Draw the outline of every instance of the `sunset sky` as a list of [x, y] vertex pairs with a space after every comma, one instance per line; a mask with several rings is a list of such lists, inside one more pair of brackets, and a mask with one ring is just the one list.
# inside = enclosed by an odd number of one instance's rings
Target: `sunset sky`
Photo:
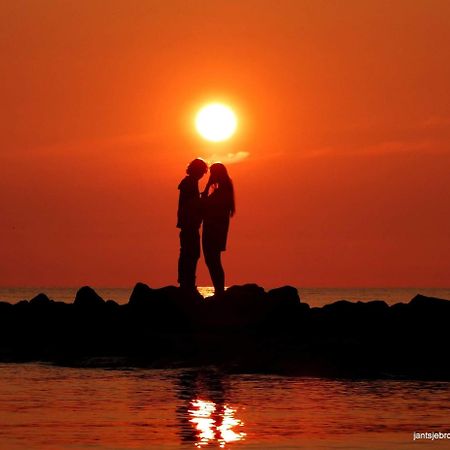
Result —
[[[267, 287], [289, 284], [300, 286], [389, 287], [393, 286], [450, 287], [450, 2], [446, 0], [351, 1], [255, 0], [30, 1], [5, 0], [0, 3], [0, 212], [0, 286], [131, 286], [140, 280], [154, 287], [175, 283], [179, 241], [176, 227], [177, 189], [188, 162], [198, 156], [227, 164], [235, 185], [237, 213], [232, 222], [224, 262], [228, 284], [255, 282]], [[222, 101], [233, 107], [240, 123], [234, 137], [223, 143], [208, 143], [195, 132], [194, 117], [199, 108], [211, 101]], [[203, 260], [199, 261], [199, 285], [211, 284]]]

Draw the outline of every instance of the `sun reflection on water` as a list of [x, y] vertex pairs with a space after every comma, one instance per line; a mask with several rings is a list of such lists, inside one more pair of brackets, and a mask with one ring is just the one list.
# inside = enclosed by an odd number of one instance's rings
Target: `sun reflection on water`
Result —
[[197, 448], [202, 448], [217, 442], [222, 449], [227, 444], [245, 439], [246, 433], [238, 430], [245, 425], [241, 420], [235, 417], [236, 409], [233, 408], [226, 404], [219, 406], [215, 402], [196, 399], [190, 402], [190, 407], [188, 411], [190, 419], [189, 420], [196, 429], [198, 441], [194, 443]]

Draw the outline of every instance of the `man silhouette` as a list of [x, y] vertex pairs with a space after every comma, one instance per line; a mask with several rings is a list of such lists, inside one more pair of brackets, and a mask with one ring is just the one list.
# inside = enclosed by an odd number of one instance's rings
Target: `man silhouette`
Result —
[[188, 166], [186, 170], [187, 176], [180, 183], [178, 187], [179, 190], [178, 217], [177, 227], [180, 228], [180, 253], [178, 263], [178, 281], [181, 288], [191, 291], [196, 291], [196, 269], [198, 260], [200, 256], [200, 227], [202, 220], [201, 203], [198, 182], [208, 172], [208, 166], [202, 159], [198, 158], [192, 161]]

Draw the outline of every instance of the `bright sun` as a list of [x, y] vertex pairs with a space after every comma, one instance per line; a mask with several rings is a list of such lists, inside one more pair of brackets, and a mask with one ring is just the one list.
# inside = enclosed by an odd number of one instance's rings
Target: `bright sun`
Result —
[[217, 142], [223, 141], [228, 139], [235, 133], [237, 126], [237, 119], [232, 109], [225, 105], [220, 103], [212, 103], [203, 107], [197, 114], [195, 121], [196, 129], [202, 137], [210, 141]]

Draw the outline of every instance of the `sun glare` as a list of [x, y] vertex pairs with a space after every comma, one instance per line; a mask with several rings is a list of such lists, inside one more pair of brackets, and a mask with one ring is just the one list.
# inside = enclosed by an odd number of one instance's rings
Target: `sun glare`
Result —
[[200, 135], [207, 140], [214, 142], [220, 142], [228, 139], [235, 133], [237, 126], [237, 119], [235, 114], [232, 109], [225, 105], [220, 103], [212, 103], [203, 107], [198, 113], [195, 120], [196, 128]]

